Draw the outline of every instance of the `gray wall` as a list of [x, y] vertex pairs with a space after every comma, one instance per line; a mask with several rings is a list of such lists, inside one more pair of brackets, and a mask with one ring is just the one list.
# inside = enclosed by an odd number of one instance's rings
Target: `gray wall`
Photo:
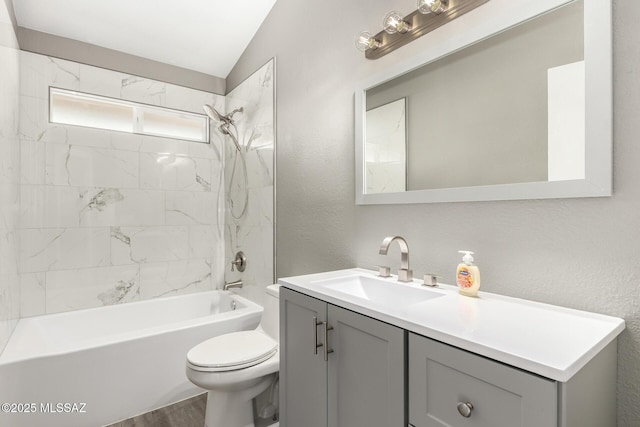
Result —
[[17, 35], [21, 50], [103, 68], [152, 79], [221, 95], [225, 95], [225, 80], [222, 78], [133, 55], [87, 43], [22, 27], [17, 27]]
[[[372, 0], [311, 2], [306, 0], [279, 0], [226, 81], [230, 89], [273, 56], [277, 56], [277, 277], [357, 266], [370, 267], [384, 261], [376, 250], [386, 235], [401, 234], [409, 240], [415, 274], [432, 271], [445, 275], [445, 281], [452, 283], [460, 249], [475, 250], [483, 277], [483, 290], [623, 317], [628, 325], [619, 342], [618, 425], [626, 427], [640, 426], [640, 268], [638, 263], [640, 219], [640, 144], [636, 143], [640, 127], [640, 42], [636, 29], [640, 16], [640, 2], [614, 0], [614, 197], [593, 199], [427, 204], [400, 206], [355, 206], [354, 201], [354, 165], [353, 90], [357, 82], [427, 47], [428, 35], [378, 60], [368, 62], [354, 47], [354, 38], [361, 30], [380, 31], [382, 17], [392, 8], [406, 14], [416, 7], [412, 0]], [[390, 257], [399, 263], [397, 250]]]

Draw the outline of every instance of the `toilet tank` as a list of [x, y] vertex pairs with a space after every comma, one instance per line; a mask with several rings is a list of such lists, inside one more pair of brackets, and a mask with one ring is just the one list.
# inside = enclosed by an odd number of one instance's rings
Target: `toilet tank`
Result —
[[279, 285], [269, 285], [266, 289], [266, 293], [264, 301], [264, 309], [260, 325], [267, 334], [276, 340], [279, 340]]

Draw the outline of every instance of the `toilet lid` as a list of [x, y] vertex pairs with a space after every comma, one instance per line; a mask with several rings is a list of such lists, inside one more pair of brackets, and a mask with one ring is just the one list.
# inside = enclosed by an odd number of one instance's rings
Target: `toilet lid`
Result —
[[227, 370], [243, 368], [255, 365], [273, 356], [277, 352], [278, 343], [264, 333], [253, 330], [232, 333], [218, 336], [205, 341], [197, 345], [190, 350], [187, 355], [187, 359], [190, 364], [204, 368], [219, 370]]

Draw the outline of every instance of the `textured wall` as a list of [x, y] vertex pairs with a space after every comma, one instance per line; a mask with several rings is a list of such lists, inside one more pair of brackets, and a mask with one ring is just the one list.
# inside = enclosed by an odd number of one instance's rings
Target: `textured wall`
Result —
[[17, 237], [20, 167], [20, 147], [18, 135], [20, 59], [18, 47], [10, 15], [5, 3], [0, 3], [0, 163], [0, 353], [5, 346], [16, 324], [19, 313], [20, 294], [17, 261]]
[[[273, 270], [274, 182], [273, 177], [274, 155], [274, 84], [275, 60], [270, 60], [226, 96], [227, 112], [243, 107], [243, 114], [234, 116], [237, 120], [238, 138], [242, 150], [240, 154], [234, 147], [229, 137], [225, 137], [225, 198], [226, 202], [225, 215], [225, 277], [227, 281], [242, 279], [244, 287], [236, 292], [254, 301], [262, 303], [265, 287], [273, 282]], [[231, 271], [231, 263], [237, 251], [242, 251], [248, 259], [245, 272]]]
[[[637, 260], [640, 244], [637, 234], [640, 227], [640, 146], [637, 142], [640, 126], [640, 40], [636, 29], [640, 16], [640, 2], [614, 0], [614, 197], [599, 199], [554, 200], [382, 206], [354, 206], [354, 165], [353, 90], [357, 82], [415, 53], [430, 43], [428, 35], [377, 61], [367, 61], [354, 49], [354, 38], [361, 30], [379, 31], [384, 14], [394, 8], [406, 14], [415, 8], [415, 2], [408, 0], [309, 1], [279, 0], [228, 78], [227, 85], [231, 89], [272, 56], [277, 56], [277, 141], [277, 277], [355, 266], [369, 267], [385, 261], [376, 251], [384, 236], [398, 233], [409, 239], [415, 275], [428, 271], [440, 272], [448, 283], [453, 281], [458, 249], [476, 250], [483, 277], [483, 290], [623, 317], [628, 327], [619, 339], [618, 426], [627, 427], [640, 426], [640, 296], [640, 268]], [[388, 256], [399, 262], [397, 250]]]
[[201, 113], [203, 103], [212, 103], [224, 110], [224, 97], [205, 92], [32, 53], [21, 52], [20, 110], [20, 134], [22, 151], [20, 229], [21, 317], [100, 306], [212, 289], [222, 281], [223, 243], [223, 218], [219, 209], [223, 203], [223, 161], [219, 134], [211, 132], [212, 144], [206, 144], [81, 127], [48, 123], [48, 91], [50, 86]]

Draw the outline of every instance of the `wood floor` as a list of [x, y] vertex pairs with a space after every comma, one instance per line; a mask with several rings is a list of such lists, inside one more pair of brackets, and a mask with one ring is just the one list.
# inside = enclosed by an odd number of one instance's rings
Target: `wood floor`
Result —
[[177, 403], [172, 405], [149, 412], [117, 423], [107, 426], [108, 427], [204, 427], [206, 400], [207, 394], [205, 393], [200, 395]]
[[[129, 419], [112, 424], [105, 427], [203, 427], [205, 420], [205, 414], [207, 393], [204, 393], [200, 395], [157, 410], [152, 411]], [[256, 427], [277, 427], [279, 424], [275, 421], [270, 419], [268, 420], [258, 419], [256, 422]]]

